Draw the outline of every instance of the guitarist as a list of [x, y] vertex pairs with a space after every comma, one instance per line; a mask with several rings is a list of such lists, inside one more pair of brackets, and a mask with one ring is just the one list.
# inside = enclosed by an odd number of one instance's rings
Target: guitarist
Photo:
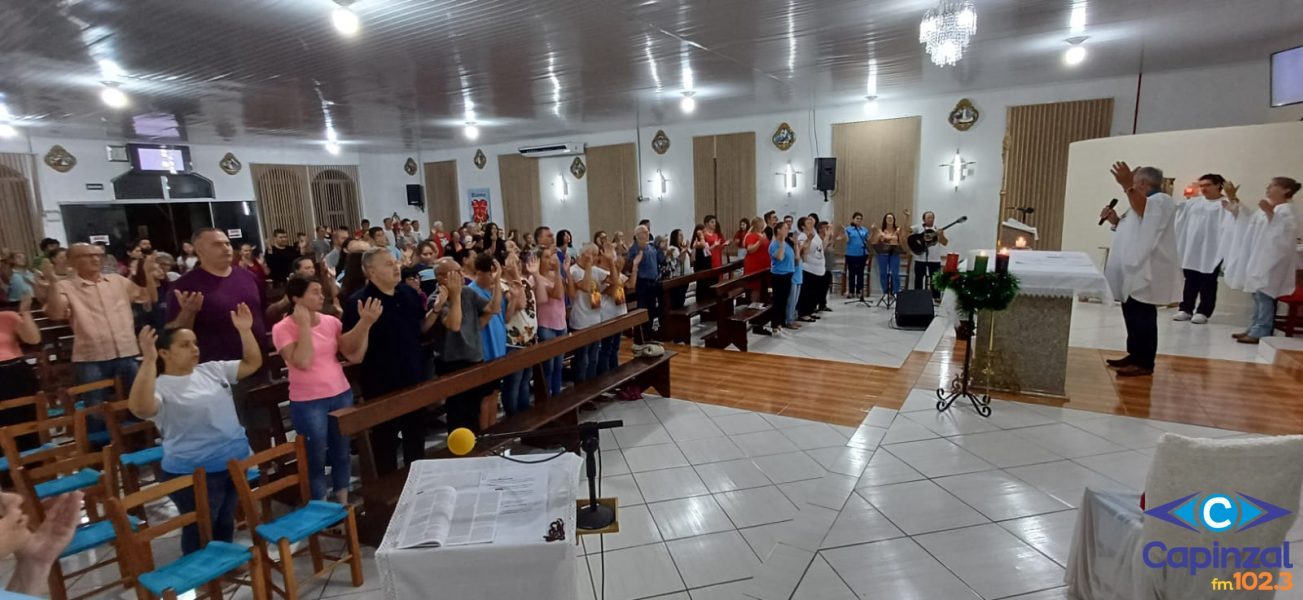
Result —
[[[940, 269], [940, 263], [943, 253], [935, 247], [930, 247], [926, 253], [915, 253], [911, 250], [913, 255], [914, 289], [925, 289], [924, 277], [926, 277], [929, 282], [934, 273]], [[911, 227], [911, 234], [922, 234], [930, 238], [935, 238], [935, 242], [930, 242], [928, 246], [935, 246], [936, 242], [943, 246], [948, 246], [948, 239], [944, 230], [935, 227], [935, 214], [931, 211], [926, 211], [922, 216], [922, 223]], [[933, 290], [934, 300], [939, 298], [939, 292]], [[905, 213], [906, 219], [910, 218], [910, 213], [907, 209]]]

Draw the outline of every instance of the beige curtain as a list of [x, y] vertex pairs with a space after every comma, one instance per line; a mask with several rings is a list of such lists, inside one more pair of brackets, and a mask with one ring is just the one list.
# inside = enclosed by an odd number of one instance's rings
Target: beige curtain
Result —
[[28, 154], [0, 153], [0, 215], [0, 247], [30, 253], [37, 249], [38, 240], [44, 236], [41, 221], [41, 211], [34, 170], [34, 157]]
[[586, 152], [589, 228], [590, 233], [603, 230], [610, 232], [624, 231], [628, 240], [638, 220], [638, 182], [635, 145], [630, 143], [586, 148]]
[[756, 216], [756, 144], [754, 132], [693, 137], [694, 189], [695, 221], [700, 224], [708, 214], [715, 214], [725, 232], [743, 217], [750, 218]]
[[[1110, 134], [1114, 102], [1112, 98], [1008, 107], [1004, 152], [1004, 174], [1001, 195], [1000, 221], [1015, 217], [1038, 229], [1039, 238], [1034, 247], [1043, 250], [1061, 250], [1066, 178], [1070, 143], [1078, 141], [1106, 137]], [[1015, 208], [1034, 208], [1034, 212], [1025, 217]]]
[[501, 224], [504, 230], [532, 231], [541, 221], [541, 201], [539, 185], [539, 169], [537, 160], [515, 154], [499, 155], [499, 171], [502, 194], [503, 214], [493, 219]]
[[836, 189], [832, 196], [834, 204], [834, 221], [839, 224], [848, 223], [854, 212], [863, 212], [866, 226], [880, 222], [885, 213], [893, 211], [902, 227], [909, 223], [902, 213], [914, 207], [921, 135], [921, 117], [912, 117], [832, 124], [833, 152], [836, 158]]
[[303, 165], [251, 164], [249, 168], [254, 181], [254, 191], [262, 221], [264, 234], [269, 237], [275, 229], [283, 229], [292, 234], [298, 231], [314, 231], [313, 215], [306, 170]]
[[426, 231], [433, 231], [432, 225], [436, 220], [444, 223], [444, 231], [455, 230], [460, 224], [460, 208], [456, 160], [424, 163], [426, 206], [430, 228]]
[[352, 165], [336, 166], [323, 166], [313, 165], [306, 168], [311, 181], [311, 192], [314, 210], [315, 224], [329, 227], [342, 226], [352, 227], [360, 221], [359, 194], [357, 184], [357, 167]]

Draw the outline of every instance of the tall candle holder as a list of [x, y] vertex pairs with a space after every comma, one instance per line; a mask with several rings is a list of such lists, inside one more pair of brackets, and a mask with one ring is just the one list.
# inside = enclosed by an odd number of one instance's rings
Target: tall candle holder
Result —
[[[948, 388], [938, 388], [936, 392], [938, 399], [936, 407], [939, 412], [949, 410], [957, 400], [967, 399], [980, 416], [989, 417], [992, 411], [989, 394], [977, 394], [972, 388], [972, 349], [974, 343], [980, 343], [979, 332], [974, 329], [975, 317], [978, 312], [984, 310], [991, 311], [990, 323], [986, 325], [988, 329], [988, 349], [994, 349], [994, 312], [1007, 308], [1017, 293], [1019, 285], [1017, 278], [1006, 271], [989, 273], [975, 270], [966, 272], [939, 273], [934, 276], [933, 282], [934, 288], [944, 291], [948, 289], [956, 294], [960, 313], [967, 327], [975, 332], [965, 345], [962, 371], [951, 382]], [[989, 388], [995, 370], [988, 358], [983, 370]]]

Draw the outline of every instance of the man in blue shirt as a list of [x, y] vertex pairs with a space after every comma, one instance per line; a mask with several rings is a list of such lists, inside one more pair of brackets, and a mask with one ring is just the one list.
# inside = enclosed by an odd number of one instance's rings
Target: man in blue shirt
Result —
[[636, 296], [639, 308], [645, 308], [648, 312], [649, 320], [635, 330], [634, 354], [638, 356], [653, 339], [654, 324], [659, 316], [659, 301], [661, 290], [659, 278], [660, 264], [663, 259], [655, 245], [650, 243], [650, 233], [647, 226], [639, 224], [634, 233], [635, 242], [629, 249], [627, 260], [632, 272], [636, 275]]

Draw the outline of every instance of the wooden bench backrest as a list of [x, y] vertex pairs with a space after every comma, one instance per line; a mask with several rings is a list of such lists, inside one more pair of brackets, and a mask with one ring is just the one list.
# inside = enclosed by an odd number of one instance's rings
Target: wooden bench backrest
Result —
[[697, 271], [662, 281], [661, 285], [664, 290], [669, 290], [686, 286], [694, 282], [707, 279], [718, 278], [740, 269], [744, 266], [743, 261], [738, 260], [724, 265], [706, 270]]
[[638, 309], [618, 318], [510, 353], [506, 357], [463, 370], [374, 399], [369, 399], [363, 404], [331, 412], [330, 416], [336, 420], [339, 431], [344, 435], [355, 435], [381, 424], [439, 403], [449, 397], [475, 389], [511, 374], [645, 323], [649, 319], [645, 309]]

